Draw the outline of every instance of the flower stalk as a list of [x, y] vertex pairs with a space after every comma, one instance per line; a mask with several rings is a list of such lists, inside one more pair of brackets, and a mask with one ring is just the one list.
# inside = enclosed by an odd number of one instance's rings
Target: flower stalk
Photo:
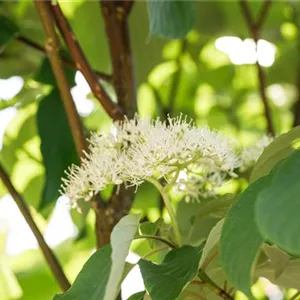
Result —
[[181, 237], [179, 226], [177, 222], [175, 213], [172, 207], [171, 201], [170, 200], [168, 196], [168, 191], [169, 185], [166, 185], [164, 188], [157, 180], [150, 178], [146, 179], [155, 186], [161, 194], [163, 200], [166, 208], [170, 217], [176, 242], [180, 248], [181, 244], [182, 246]]

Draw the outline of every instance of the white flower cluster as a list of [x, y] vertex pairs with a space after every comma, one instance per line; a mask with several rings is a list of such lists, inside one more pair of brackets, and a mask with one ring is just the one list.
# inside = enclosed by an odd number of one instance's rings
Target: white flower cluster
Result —
[[257, 141], [255, 145], [252, 145], [243, 149], [241, 156], [241, 168], [240, 166], [241, 171], [245, 171], [252, 167], [256, 162], [264, 150], [274, 139], [273, 137], [267, 136], [263, 136], [262, 138]]
[[[114, 124], [110, 133], [105, 135], [93, 135], [90, 141], [89, 153], [82, 159], [81, 166], [73, 166], [66, 172], [68, 177], [63, 180], [62, 193], [69, 197], [72, 206], [76, 206], [77, 200], [82, 199], [88, 200], [95, 194], [102, 190], [109, 184], [138, 185], [150, 178], [157, 180], [162, 179], [166, 183], [173, 181], [176, 187], [195, 198], [201, 194], [213, 193], [215, 187], [220, 186], [227, 175], [234, 175], [233, 170], [239, 166], [240, 161], [231, 143], [217, 132], [206, 128], [198, 128], [184, 117], [170, 118], [165, 122], [158, 120], [142, 119], [137, 116], [135, 118]], [[184, 172], [186, 176], [177, 178], [180, 172]]]

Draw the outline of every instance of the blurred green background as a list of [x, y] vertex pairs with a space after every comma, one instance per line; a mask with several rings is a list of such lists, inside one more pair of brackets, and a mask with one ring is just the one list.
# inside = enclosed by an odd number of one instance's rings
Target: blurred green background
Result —
[[[168, 39], [150, 35], [146, 1], [136, 1], [129, 18], [131, 40], [138, 93], [138, 111], [140, 115], [165, 118], [168, 114], [175, 116], [182, 113], [192, 117], [198, 125], [208, 125], [221, 130], [246, 146], [253, 143], [266, 133], [266, 120], [260, 93], [256, 61], [262, 66], [265, 76], [265, 87], [277, 136], [293, 127], [296, 106], [300, 89], [300, 62], [299, 58], [300, 42], [300, 6], [299, 2], [277, 1], [272, 4], [262, 26], [257, 49], [252, 39], [238, 2], [214, 1], [192, 3], [194, 19], [193, 27], [184, 39]], [[60, 198], [58, 202], [60, 180], [66, 167], [78, 160], [76, 154], [61, 101], [49, 62], [43, 53], [29, 45], [28, 40], [41, 45], [44, 41], [44, 33], [34, 5], [29, 1], [0, 1], [0, 160], [10, 175], [13, 183], [29, 204], [36, 221], [57, 254], [69, 278], [73, 280], [95, 247], [94, 226], [94, 216], [90, 211], [80, 215], [75, 211], [70, 212], [65, 200]], [[42, 257], [34, 239], [6, 190], [0, 182], [0, 299], [48, 300], [52, 298], [59, 288]], [[77, 1], [60, 1], [63, 11], [68, 18], [89, 61], [95, 70], [111, 73], [109, 51], [99, 4], [95, 1]], [[111, 120], [93, 97], [81, 73], [68, 69], [68, 77], [72, 86], [72, 93], [88, 136], [91, 131], [108, 130]], [[160, 214], [158, 193], [149, 186], [144, 185], [136, 192], [133, 211], [140, 212], [154, 222]], [[259, 14], [261, 1], [248, 3], [254, 16]], [[149, 248], [140, 242], [135, 248], [136, 253], [143, 256]], [[41, 144], [49, 151], [45, 160], [41, 152]], [[103, 83], [114, 97], [113, 90], [107, 83]]]

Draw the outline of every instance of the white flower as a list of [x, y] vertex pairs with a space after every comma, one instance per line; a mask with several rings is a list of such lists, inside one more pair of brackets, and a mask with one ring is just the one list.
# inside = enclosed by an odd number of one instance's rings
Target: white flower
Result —
[[263, 136], [262, 138], [257, 141], [255, 145], [252, 145], [243, 149], [241, 156], [242, 161], [241, 166], [241, 170], [244, 171], [252, 167], [256, 162], [264, 150], [274, 139], [273, 137], [267, 136]]
[[61, 194], [66, 195], [67, 195], [70, 201], [71, 207], [73, 208], [77, 207], [77, 201], [81, 199], [86, 199], [89, 193], [90, 188], [89, 187], [90, 185], [88, 179], [88, 175], [87, 171], [84, 167], [84, 166], [79, 167], [75, 165], [73, 165], [67, 170], [69, 171], [65, 171], [67, 178], [62, 179], [63, 183], [60, 190]]
[[[194, 197], [198, 197], [200, 192], [202, 196], [214, 192], [215, 187], [220, 186], [227, 175], [233, 175], [233, 170], [239, 166], [239, 160], [231, 143], [217, 132], [211, 130], [207, 127], [198, 129], [192, 122], [181, 116], [176, 118], [169, 118], [166, 123], [157, 119], [153, 121], [149, 118], [141, 119], [137, 116], [133, 119], [115, 123], [110, 133], [105, 135], [93, 135], [90, 141], [89, 153], [85, 155], [80, 167], [73, 166], [68, 173], [68, 179], [64, 179], [63, 193], [69, 197], [74, 204], [79, 198], [89, 199], [93, 195], [104, 189], [109, 184], [115, 184], [138, 185], [149, 178], [158, 180], [163, 178], [166, 185], [173, 180], [174, 185]], [[187, 173], [186, 180], [176, 180], [180, 169]]]

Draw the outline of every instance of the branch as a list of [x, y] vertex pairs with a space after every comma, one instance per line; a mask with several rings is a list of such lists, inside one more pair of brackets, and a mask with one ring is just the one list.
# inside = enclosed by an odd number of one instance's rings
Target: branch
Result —
[[[255, 22], [252, 16], [246, 0], [240, 0], [240, 4], [242, 12], [246, 22], [251, 35], [256, 44], [257, 48], [257, 43], [259, 39], [259, 35], [261, 27], [267, 15], [271, 2], [268, 0], [265, 1], [259, 16], [258, 22]], [[271, 111], [266, 94], [266, 82], [263, 70], [257, 59], [256, 63], [259, 85], [259, 90], [263, 104], [267, 125], [267, 130], [270, 135], [275, 136], [275, 130], [273, 125]]]
[[133, 116], [136, 111], [136, 88], [133, 69], [133, 58], [130, 43], [130, 39], [127, 20], [128, 16], [128, 11], [132, 6], [132, 1], [113, 1], [104, 1], [100, 0], [100, 3], [105, 24], [106, 33], [107, 33], [108, 40], [112, 63], [113, 73], [113, 85], [115, 89], [119, 105], [121, 106], [125, 113], [130, 118]]
[[132, 200], [132, 196], [134, 192], [134, 187], [125, 187], [125, 185], [118, 186], [120, 187], [115, 186], [110, 201], [106, 202], [101, 201], [97, 196], [91, 203], [96, 215], [96, 222], [95, 227], [97, 243], [97, 248], [101, 248], [106, 244], [110, 242], [110, 236], [113, 228], [124, 215], [128, 214], [131, 207]]
[[[124, 113], [131, 119], [136, 111], [136, 88], [133, 73], [133, 67], [132, 56], [130, 46], [127, 18], [132, 6], [133, 2], [129, 0], [127, 1], [111, 1], [101, 2], [102, 10], [104, 17], [105, 26], [108, 38], [111, 56], [113, 73], [113, 78], [112, 83], [116, 93], [118, 103]], [[130, 209], [132, 204], [134, 188], [127, 188], [122, 184], [118, 191], [116, 188], [106, 205], [98, 201], [94, 201], [93, 204], [96, 216], [96, 227], [97, 247], [99, 248], [110, 241], [110, 235], [113, 228], [116, 224]]]
[[45, 1], [34, 0], [37, 9], [41, 19], [46, 35], [46, 42], [45, 49], [49, 58], [55, 78], [60, 91], [61, 96], [66, 112], [74, 141], [79, 158], [86, 147], [85, 139], [82, 126], [70, 91], [70, 87], [59, 55], [59, 41], [55, 29], [53, 19], [52, 21], [49, 6], [51, 4]]
[[[26, 37], [19, 35], [16, 39], [20, 42], [36, 50], [45, 54], [47, 54], [45, 48], [41, 45], [32, 40], [31, 40]], [[65, 65], [71, 68], [76, 71], [77, 69], [76, 64], [70, 59], [64, 56], [60, 56], [60, 58]], [[111, 75], [102, 72], [96, 71], [94, 70], [98, 78], [108, 82], [111, 82], [112, 78], [111, 79]]]
[[198, 275], [203, 282], [207, 284], [210, 289], [217, 295], [226, 300], [234, 300], [234, 297], [233, 297], [215, 283], [201, 268], [198, 273]]
[[122, 3], [123, 8], [127, 16], [129, 15], [132, 9], [134, 2], [134, 0], [123, 0]]
[[47, 262], [50, 268], [61, 288], [64, 291], [69, 290], [70, 284], [64, 273], [62, 268], [55, 255], [51, 249], [47, 244], [32, 217], [28, 207], [23, 199], [12, 184], [7, 174], [0, 163], [0, 177], [3, 183], [11, 195], [34, 235]]
[[78, 70], [80, 70], [88, 83], [93, 93], [103, 107], [109, 115], [109, 116], [115, 120], [122, 120], [124, 116], [120, 107], [113, 102], [105, 90], [99, 82], [98, 82], [96, 74], [94, 73], [85, 56], [67, 20], [63, 14], [60, 8], [58, 3], [51, 5], [50, 3], [49, 6], [50, 6], [49, 13], [54, 16], [57, 25], [60, 32], [71, 55], [73, 59], [76, 63]]

